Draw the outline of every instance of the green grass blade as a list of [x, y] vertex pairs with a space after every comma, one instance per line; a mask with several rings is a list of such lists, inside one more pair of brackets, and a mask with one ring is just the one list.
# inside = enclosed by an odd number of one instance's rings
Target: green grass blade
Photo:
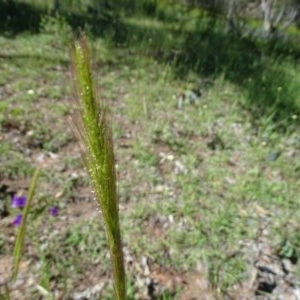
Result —
[[33, 198], [35, 190], [37, 179], [39, 173], [39, 169], [36, 169], [33, 176], [30, 187], [28, 195], [22, 218], [21, 226], [20, 227], [18, 233], [14, 250], [13, 280], [16, 280], [18, 273], [21, 256], [22, 249], [25, 236], [26, 225], [26, 221], [29, 211], [31, 202]]
[[5, 296], [5, 300], [10, 300], [11, 298], [10, 297], [10, 293], [9, 288], [7, 283], [6, 282], [4, 286]]

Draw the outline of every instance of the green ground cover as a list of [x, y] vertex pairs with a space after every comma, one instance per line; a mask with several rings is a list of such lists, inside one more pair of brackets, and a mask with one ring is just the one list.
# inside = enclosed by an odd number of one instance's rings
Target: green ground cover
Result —
[[[249, 243], [254, 244], [264, 235], [273, 254], [290, 259], [297, 269], [300, 242], [299, 225], [299, 199], [300, 141], [299, 137], [300, 77], [296, 46], [292, 44], [273, 47], [240, 39], [227, 34], [218, 27], [210, 29], [205, 17], [199, 21], [200, 12], [176, 13], [183, 8], [167, 6], [159, 7], [156, 15], [124, 15], [116, 26], [99, 33], [87, 27], [88, 39], [93, 61], [94, 77], [99, 96], [105, 100], [112, 112], [120, 201], [120, 209], [129, 299], [177, 299], [184, 286], [173, 283], [176, 277], [197, 269], [199, 263], [205, 265], [207, 277], [220, 300], [238, 284], [248, 280]], [[71, 101], [72, 95], [69, 64], [69, 45], [71, 29], [67, 18], [43, 17], [36, 33], [26, 31], [13, 34], [4, 28], [0, 43], [0, 261], [10, 260], [17, 229], [10, 223], [18, 212], [11, 207], [11, 197], [19, 192], [26, 196], [34, 169], [38, 166], [41, 170], [28, 222], [26, 239], [20, 273], [21, 279], [11, 287], [12, 299], [18, 299], [20, 291], [26, 299], [73, 299], [88, 288], [98, 287], [90, 298], [113, 299], [108, 252], [100, 214], [92, 195], [86, 173], [80, 160], [80, 149], [72, 134], [68, 120], [72, 108]], [[49, 216], [48, 209], [54, 206], [59, 208], [58, 217]]]

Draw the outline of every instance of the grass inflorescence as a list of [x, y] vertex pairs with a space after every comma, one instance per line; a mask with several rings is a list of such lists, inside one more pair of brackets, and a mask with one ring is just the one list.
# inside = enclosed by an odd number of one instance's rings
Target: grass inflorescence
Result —
[[106, 229], [107, 236], [111, 254], [115, 284], [116, 299], [125, 299], [125, 275], [121, 237], [119, 220], [118, 199], [116, 187], [116, 181], [115, 164], [111, 125], [110, 120], [106, 106], [102, 101], [98, 102], [96, 98], [94, 88], [90, 66], [90, 59], [86, 41], [83, 34], [80, 40], [73, 43], [72, 52], [72, 67], [76, 93], [79, 109], [74, 119], [81, 141], [84, 146], [84, 160], [93, 186], [96, 199], [101, 209]]

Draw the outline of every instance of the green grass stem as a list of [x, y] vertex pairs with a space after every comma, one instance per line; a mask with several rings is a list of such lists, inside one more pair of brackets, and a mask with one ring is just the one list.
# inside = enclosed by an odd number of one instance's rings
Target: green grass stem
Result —
[[[10, 300], [11, 299], [10, 294], [9, 288], [7, 283], [5, 283], [4, 286], [4, 294], [5, 292], [4, 299], [6, 300]], [[0, 298], [1, 300], [1, 296]]]
[[34, 194], [36, 186], [36, 184], [39, 172], [39, 169], [36, 169], [33, 176], [30, 187], [27, 200], [26, 203], [22, 217], [21, 225], [19, 229], [18, 233], [14, 250], [14, 263], [13, 276], [13, 280], [16, 280], [18, 273], [22, 250], [25, 236], [26, 226], [26, 222], [30, 207]]

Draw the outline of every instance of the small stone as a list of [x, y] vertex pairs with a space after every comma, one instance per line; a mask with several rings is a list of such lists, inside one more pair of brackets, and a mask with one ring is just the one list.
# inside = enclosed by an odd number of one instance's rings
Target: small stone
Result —
[[168, 219], [170, 223], [174, 223], [174, 216], [173, 215], [169, 215], [168, 218]]
[[285, 273], [287, 274], [292, 272], [292, 268], [293, 268], [292, 264], [290, 260], [285, 258], [285, 259], [282, 260], [282, 267]]
[[185, 166], [179, 161], [177, 160], [174, 162], [175, 166], [175, 172], [176, 174], [181, 173], [186, 173], [186, 169]]
[[296, 288], [296, 290], [295, 288], [293, 292], [297, 300], [300, 300], [300, 288]]
[[39, 162], [39, 163], [44, 162], [45, 159], [45, 155], [43, 153], [39, 154], [36, 158], [36, 161]]
[[166, 159], [170, 161], [174, 160], [174, 155], [170, 154], [166, 156]]
[[29, 130], [26, 134], [26, 136], [28, 136], [29, 137], [34, 135], [34, 131], [33, 130]]

